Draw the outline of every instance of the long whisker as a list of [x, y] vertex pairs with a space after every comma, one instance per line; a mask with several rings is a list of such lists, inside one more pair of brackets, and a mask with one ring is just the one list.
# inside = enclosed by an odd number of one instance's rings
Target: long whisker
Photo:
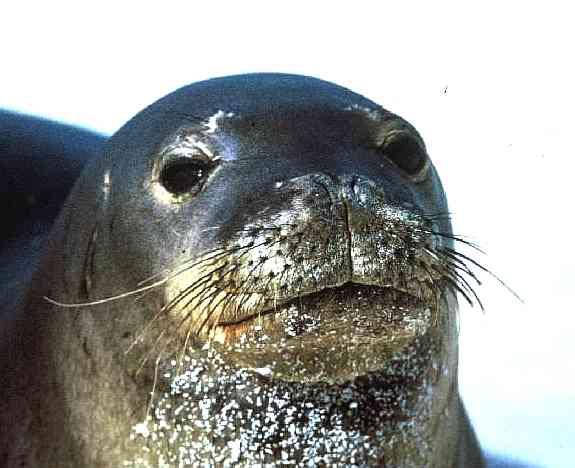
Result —
[[[163, 337], [166, 332], [166, 330], [162, 330], [158, 336], [156, 338], [154, 342], [150, 348], [143, 357], [138, 368], [137, 369], [135, 373], [136, 376], [140, 374], [140, 373], [143, 369], [145, 365], [148, 361], [150, 357], [155, 350], [157, 345], [159, 344]], [[162, 355], [160, 351], [159, 356]]]
[[169, 273], [168, 279], [172, 278], [191, 268], [198, 266], [198, 264], [212, 260], [216, 260], [227, 255], [229, 255], [230, 251], [225, 249], [214, 249], [202, 255], [200, 263], [195, 263], [194, 264], [194, 260], [186, 260], [180, 265], [175, 268], [165, 268], [143, 280], [138, 283], [138, 286], [142, 286], [156, 278], [161, 276], [166, 273]]
[[442, 237], [453, 240], [453, 241], [461, 243], [468, 246], [473, 249], [485, 255], [485, 253], [478, 245], [471, 241], [465, 239], [461, 236], [434, 230], [432, 229], [423, 229], [424, 232]]
[[448, 248], [444, 248], [445, 250], [453, 255], [460, 257], [466, 260], [471, 263], [478, 268], [491, 276], [496, 280], [515, 297], [522, 303], [525, 303], [518, 294], [514, 291], [502, 280], [499, 277], [476, 261], [464, 254], [455, 250]]
[[[64, 303], [48, 297], [44, 295], [43, 299], [62, 308], [76, 308], [100, 305], [109, 302], [115, 301], [142, 293], [163, 285], [183, 272], [177, 269], [171, 275], [148, 285], [136, 288], [129, 291], [105, 298], [93, 301], [77, 303]], [[192, 266], [185, 266], [186, 269], [192, 268], [193, 266], [197, 266], [208, 260], [203, 258]]]

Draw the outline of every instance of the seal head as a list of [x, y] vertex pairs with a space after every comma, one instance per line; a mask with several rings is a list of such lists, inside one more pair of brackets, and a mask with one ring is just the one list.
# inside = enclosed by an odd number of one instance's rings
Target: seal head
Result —
[[[361, 96], [339, 86], [316, 79], [292, 75], [258, 74], [213, 79], [182, 88], [143, 110], [110, 139], [102, 155], [85, 169], [56, 225], [36, 289], [56, 302], [74, 306], [74, 320], [62, 320], [63, 308], [53, 304], [51, 328], [65, 335], [65, 344], [49, 354], [82, 353], [72, 369], [56, 365], [57, 378], [76, 399], [92, 402], [81, 410], [69, 409], [84, 460], [94, 463], [106, 451], [109, 463], [123, 461], [128, 465], [201, 463], [278, 464], [284, 461], [401, 466], [452, 466], [460, 455], [458, 430], [466, 425], [457, 393], [456, 291], [469, 295], [464, 261], [455, 250], [443, 188], [420, 135], [409, 123]], [[94, 384], [85, 360], [106, 376], [107, 385]], [[107, 432], [115, 436], [101, 441], [97, 450], [89, 437]], [[138, 416], [139, 408], [147, 408], [146, 417]], [[152, 407], [146, 397], [152, 387]], [[123, 431], [131, 426], [132, 438]]]
[[[267, 368], [276, 377], [289, 380], [341, 382], [381, 367], [382, 362], [441, 317], [429, 304], [440, 300], [449, 279], [445, 257], [438, 261], [438, 252], [451, 247], [449, 219], [435, 215], [448, 212], [443, 192], [420, 135], [407, 122], [348, 90], [317, 80], [303, 77], [258, 75], [211, 80], [176, 92], [144, 111], [113, 137], [96, 176], [89, 174], [98, 191], [95, 222], [87, 248], [89, 254], [82, 271], [68, 270], [69, 284], [78, 284], [74, 302], [96, 300], [135, 289], [144, 280], [169, 278], [159, 289], [148, 292], [162, 311], [162, 326], [170, 328], [169, 337], [221, 343], [231, 359], [251, 368]], [[325, 351], [332, 349], [335, 361], [326, 360]], [[78, 248], [86, 249], [84, 236], [80, 236]], [[365, 359], [366, 349], [373, 358]]]

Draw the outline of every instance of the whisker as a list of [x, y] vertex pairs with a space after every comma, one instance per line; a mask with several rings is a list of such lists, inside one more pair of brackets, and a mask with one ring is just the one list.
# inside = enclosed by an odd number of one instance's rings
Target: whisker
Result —
[[515, 297], [522, 303], [525, 303], [518, 294], [514, 291], [502, 280], [499, 277], [476, 261], [464, 254], [455, 250], [449, 248], [445, 248], [445, 250], [456, 256], [460, 257], [466, 260], [471, 263], [478, 268], [491, 276], [496, 280]]
[[478, 245], [471, 241], [465, 239], [461, 236], [425, 228], [424, 227], [423, 231], [429, 234], [432, 234], [458, 242], [468, 246], [473, 249], [485, 255], [486, 254]]
[[157, 384], [158, 376], [159, 366], [161, 359], [161, 353], [159, 353], [155, 363], [154, 376], [153, 380], [152, 389], [150, 393], [149, 399], [146, 410], [144, 421], [147, 422], [151, 416], [151, 412], [155, 393]]
[[459, 283], [451, 278], [446, 276], [445, 279], [455, 290], [461, 294], [469, 305], [469, 306], [473, 307], [474, 304], [465, 291], [460, 287]]
[[455, 270], [451, 270], [450, 274], [453, 279], [463, 288], [467, 291], [471, 293], [480, 307], [483, 312], [485, 311], [482, 301], [479, 298], [473, 287], [469, 283], [464, 277]]
[[[153, 352], [155, 352], [157, 344], [162, 340], [164, 334], [165, 334], [166, 330], [162, 330], [158, 336], [156, 338], [154, 342], [148, 351], [146, 352], [141, 361], [140, 364], [136, 370], [135, 375], [138, 376], [148, 361]], [[160, 351], [159, 356], [161, 356], [161, 352]]]
[[[194, 291], [200, 287], [207, 284], [211, 284], [212, 276], [215, 273], [222, 270], [229, 265], [224, 264], [206, 273], [184, 289], [177, 294], [169, 303], [162, 307], [163, 312], [171, 310], [178, 306], [179, 303], [185, 299]], [[236, 267], [232, 267], [228, 272], [233, 270]], [[225, 276], [227, 272], [222, 275]]]
[[479, 287], [483, 284], [476, 275], [468, 266], [468, 265], [459, 258], [450, 253], [451, 252], [442, 251], [442, 255], [448, 257], [446, 260], [452, 268], [454, 268], [468, 275], [476, 282]]
[[[177, 271], [169, 276], [148, 285], [144, 286], [122, 293], [98, 300], [78, 303], [64, 303], [43, 295], [43, 299], [57, 306], [65, 308], [77, 308], [100, 305], [105, 303], [119, 300], [145, 292], [163, 285], [181, 273], [181, 271]], [[201, 259], [195, 266], [197, 266], [208, 259]], [[193, 268], [191, 266], [185, 268]]]
[[[191, 259], [183, 261], [180, 265], [174, 268], [167, 268], [163, 269], [138, 283], [138, 286], [142, 285], [162, 275], [167, 272], [171, 272], [167, 278], [169, 280], [187, 270], [198, 266], [202, 263], [210, 260], [214, 260], [224, 256], [229, 255], [230, 251], [223, 249], [214, 249], [203, 254], [199, 260], [195, 260]], [[209, 257], [205, 257], [205, 255], [210, 255]], [[187, 264], [191, 262], [191, 266]]]
[[192, 334], [192, 327], [188, 327], [183, 345], [180, 355], [178, 359], [178, 366], [177, 370], [178, 374], [181, 373], [184, 358], [185, 358]]

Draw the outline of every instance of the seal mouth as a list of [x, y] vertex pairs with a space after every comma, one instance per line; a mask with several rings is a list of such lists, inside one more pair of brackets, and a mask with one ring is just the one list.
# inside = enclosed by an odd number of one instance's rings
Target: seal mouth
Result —
[[391, 286], [384, 286], [368, 285], [350, 281], [336, 287], [326, 287], [313, 292], [305, 293], [289, 299], [285, 299], [278, 301], [274, 304], [256, 312], [234, 319], [225, 319], [218, 322], [215, 326], [230, 330], [244, 330], [254, 325], [260, 320], [274, 314], [278, 314], [282, 310], [287, 307], [301, 305], [302, 301], [325, 302], [342, 295], [347, 295], [351, 296], [374, 295], [378, 296], [387, 294], [402, 295], [415, 301], [420, 300], [415, 296], [405, 291]]
[[432, 325], [432, 310], [421, 299], [395, 288], [360, 284], [350, 282], [336, 288], [327, 288], [313, 293], [300, 296], [235, 322], [220, 323], [213, 328], [210, 338], [220, 351], [245, 368], [267, 373], [283, 380], [343, 382], [371, 371], [380, 370], [390, 358], [417, 338], [425, 335]]

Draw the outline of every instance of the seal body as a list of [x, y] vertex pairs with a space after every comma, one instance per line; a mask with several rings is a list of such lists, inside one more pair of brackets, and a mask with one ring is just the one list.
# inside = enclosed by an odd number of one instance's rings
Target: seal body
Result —
[[302, 464], [346, 466], [482, 466], [480, 453], [457, 392], [457, 291], [465, 293], [467, 266], [454, 248], [444, 191], [419, 134], [408, 122], [349, 90], [317, 79], [291, 75], [256, 74], [213, 79], [182, 88], [143, 110], [110, 139], [100, 155], [88, 163], [54, 224], [32, 278], [4, 315], [2, 426], [14, 428], [0, 440], [6, 466], [240, 466]]

